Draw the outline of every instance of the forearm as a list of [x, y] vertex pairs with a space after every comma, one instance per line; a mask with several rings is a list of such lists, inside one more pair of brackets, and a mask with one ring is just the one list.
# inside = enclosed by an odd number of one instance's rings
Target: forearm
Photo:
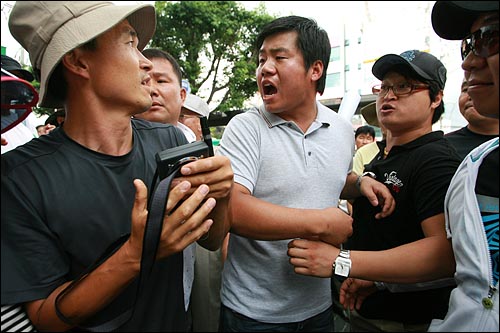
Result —
[[280, 240], [294, 238], [314, 238], [319, 236], [321, 227], [318, 227], [322, 218], [320, 210], [306, 209], [298, 209], [290, 208], [269, 203], [249, 195], [245, 195], [240, 193], [235, 196], [231, 208], [231, 232], [249, 238], [261, 240]]
[[[140, 267], [140, 261], [131, 259], [132, 257], [128, 255], [127, 243], [125, 243], [116, 253], [81, 280], [77, 285], [60, 298], [58, 305], [59, 311], [72, 323], [76, 325], [80, 324], [100, 311], [120, 294], [134, 279], [138, 275]], [[39, 331], [64, 331], [70, 329], [72, 326], [65, 323], [56, 315], [55, 304], [56, 297], [71, 283], [67, 282], [56, 289], [45, 299], [27, 303], [26, 308], [30, 319]]]
[[456, 286], [455, 278], [451, 277], [447, 277], [449, 278], [445, 278], [424, 282], [420, 282], [408, 284], [396, 283], [382, 283], [383, 287], [393, 293], [402, 292], [406, 292], [419, 291], [440, 288], [451, 286]]
[[427, 237], [423, 239], [391, 249], [382, 251], [351, 251], [352, 268], [349, 276], [355, 278], [392, 283], [415, 283], [435, 280], [448, 277], [452, 277], [455, 270], [455, 263], [450, 242], [442, 237], [438, 236], [434, 237]]

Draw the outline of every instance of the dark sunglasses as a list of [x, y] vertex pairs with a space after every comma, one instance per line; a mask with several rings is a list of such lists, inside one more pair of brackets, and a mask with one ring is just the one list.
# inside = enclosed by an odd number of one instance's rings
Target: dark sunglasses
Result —
[[462, 40], [461, 49], [462, 61], [472, 52], [479, 57], [486, 58], [498, 53], [499, 51], [499, 24], [485, 26], [474, 32]]

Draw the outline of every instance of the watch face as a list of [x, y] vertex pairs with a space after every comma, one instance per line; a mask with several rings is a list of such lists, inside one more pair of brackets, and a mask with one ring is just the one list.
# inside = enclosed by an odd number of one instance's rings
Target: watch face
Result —
[[339, 257], [336, 261], [335, 264], [335, 274], [338, 275], [345, 277], [347, 277], [349, 274], [351, 265], [351, 261], [352, 260]]

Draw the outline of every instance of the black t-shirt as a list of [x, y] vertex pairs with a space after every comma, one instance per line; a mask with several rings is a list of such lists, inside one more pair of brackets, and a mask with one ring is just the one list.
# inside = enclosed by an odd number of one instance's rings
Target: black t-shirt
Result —
[[498, 136], [499, 135], [484, 135], [480, 134], [470, 131], [466, 126], [460, 129], [446, 134], [445, 138], [451, 142], [451, 143], [457, 151], [457, 152], [462, 159], [473, 149], [477, 147], [483, 143]]
[[[385, 160], [379, 155], [364, 170], [374, 172], [378, 180], [384, 183], [390, 190], [396, 201], [396, 208], [392, 215], [377, 221], [374, 216], [381, 208], [373, 207], [364, 196], [355, 200], [353, 206], [353, 234], [346, 243], [346, 248], [356, 250], [383, 250], [392, 248], [424, 238], [421, 222], [428, 218], [444, 212], [444, 199], [449, 184], [460, 162], [460, 158], [449, 142], [444, 139], [441, 131], [430, 133], [402, 146], [394, 146]], [[363, 303], [360, 314], [368, 318], [393, 320], [408, 323], [427, 323], [433, 318], [443, 317], [446, 313], [450, 288], [445, 288], [427, 291], [396, 293], [380, 291], [369, 296]], [[385, 142], [380, 142], [380, 151], [384, 151]], [[424, 306], [427, 310], [423, 311]]]
[[[2, 206], [1, 219], [2, 255], [1, 290], [2, 304], [11, 304], [46, 298], [52, 291], [63, 283], [76, 277], [97, 259], [113, 241], [130, 232], [131, 214], [135, 193], [133, 180], [139, 177], [146, 185], [150, 194], [156, 166], [155, 153], [187, 142], [182, 132], [172, 126], [132, 118], [133, 138], [133, 148], [128, 154], [121, 156], [111, 156], [92, 151], [70, 139], [61, 128], [2, 155], [2, 175], [1, 180]], [[126, 331], [166, 331], [176, 327], [175, 321], [184, 315], [182, 276], [169, 276], [169, 266], [179, 267], [182, 272], [182, 253], [159, 262], [152, 271], [151, 277], [136, 306], [134, 317], [122, 329]], [[106, 308], [84, 325], [107, 322], [131, 306], [136, 292], [136, 280]], [[182, 306], [173, 310], [169, 302], [182, 302]]]

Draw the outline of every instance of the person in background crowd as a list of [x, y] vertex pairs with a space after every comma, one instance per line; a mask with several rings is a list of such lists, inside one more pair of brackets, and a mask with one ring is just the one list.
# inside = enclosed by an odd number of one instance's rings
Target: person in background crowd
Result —
[[374, 128], [368, 125], [364, 125], [357, 128], [355, 132], [355, 140], [356, 150], [367, 144], [371, 143], [375, 141], [375, 132]]
[[159, 49], [147, 49], [143, 51], [143, 55], [152, 61], [154, 65], [151, 75], [154, 82], [152, 92], [153, 103], [150, 109], [145, 112], [135, 115], [136, 118], [167, 124], [171, 124], [179, 128], [184, 134], [189, 142], [197, 141], [194, 133], [190, 128], [179, 122], [179, 116], [181, 111], [181, 107], [186, 97], [186, 91], [182, 85], [182, 70], [174, 57], [167, 52]]
[[[366, 125], [357, 128], [355, 132], [355, 138], [356, 152], [362, 147], [375, 141], [375, 131], [373, 127]], [[352, 206], [350, 202], [346, 200], [339, 200], [339, 207], [345, 211], [350, 215], [352, 215]]]
[[467, 90], [469, 85], [465, 77], [461, 86], [461, 92], [459, 96], [458, 104], [460, 112], [465, 119], [467, 120], [468, 124], [460, 129], [446, 134], [445, 136], [453, 145], [462, 159], [473, 149], [485, 142], [498, 137], [499, 131], [499, 120], [491, 117], [486, 117], [477, 112]]
[[203, 140], [202, 128], [201, 127], [200, 117], [205, 117], [208, 119], [210, 112], [208, 104], [201, 98], [196, 95], [192, 94], [187, 94], [186, 98], [183, 103], [179, 117], [179, 122], [182, 123], [191, 129], [195, 134], [197, 140]]
[[[458, 285], [451, 293], [448, 313], [444, 319], [435, 319], [431, 324], [429, 331], [449, 332], [453, 331], [476, 332], [484, 331], [499, 332], [499, 302], [498, 289], [499, 269], [498, 235], [499, 225], [499, 144], [498, 136], [472, 150], [463, 160], [450, 184], [445, 200], [446, 230], [452, 244], [456, 266], [455, 279]], [[436, 1], [432, 11], [432, 24], [435, 32], [442, 38], [450, 40], [462, 40], [462, 66], [468, 86], [467, 91], [477, 112], [498, 124], [499, 112], [499, 1]]]
[[[32, 66], [40, 82], [40, 106], [56, 108], [65, 106], [66, 116], [64, 123], [53, 131], [2, 156], [1, 194], [2, 208], [1, 252], [2, 258], [2, 302], [24, 303], [30, 319], [38, 330], [51, 331], [92, 328], [97, 331], [112, 327], [119, 331], [186, 331], [188, 326], [183, 294], [183, 250], [196, 241], [211, 250], [219, 249], [229, 227], [228, 203], [233, 184], [233, 174], [229, 159], [219, 156], [204, 158], [182, 166], [170, 189], [162, 215], [162, 229], [153, 269], [137, 300], [137, 278], [140, 271], [144, 235], [148, 214], [148, 186], [154, 184], [157, 168], [155, 156], [160, 151], [186, 144], [187, 140], [180, 130], [170, 124], [158, 124], [133, 117], [152, 107], [150, 71], [154, 65], [140, 52], [152, 37], [156, 23], [154, 6], [147, 4], [119, 6], [109, 2], [91, 1], [61, 1], [57, 2], [17, 1], [9, 16], [9, 27], [13, 36], [29, 53]], [[118, 240], [123, 240], [111, 255], [79, 280], [73, 288], [66, 288]], [[4, 262], [15, 263], [9, 270], [3, 269]]]
[[[353, 204], [353, 234], [347, 241], [343, 249], [323, 242], [300, 239], [293, 240], [289, 246], [290, 261], [295, 267], [296, 273], [321, 277], [331, 277], [343, 280], [340, 290], [340, 303], [350, 310], [350, 329], [355, 332], [368, 331], [426, 331], [433, 318], [443, 318], [447, 310], [449, 294], [455, 285], [452, 277], [454, 269], [452, 250], [444, 229], [444, 199], [446, 191], [460, 160], [451, 144], [445, 139], [442, 131], [432, 132], [432, 125], [439, 120], [444, 111], [442, 99], [446, 80], [446, 68], [437, 58], [428, 53], [415, 50], [409, 50], [399, 55], [387, 54], [376, 61], [372, 69], [374, 76], [381, 80], [381, 84], [373, 87], [373, 92], [376, 96], [376, 107], [379, 121], [390, 133], [386, 141], [378, 142], [380, 151], [377, 157], [365, 167], [365, 172], [358, 177], [356, 184], [348, 182], [347, 186], [363, 188], [375, 179], [387, 186], [396, 201], [395, 211], [389, 216], [376, 220], [377, 210], [363, 197], [356, 198]], [[433, 281], [424, 286], [414, 284], [423, 280]], [[396, 288], [392, 288], [392, 284], [404, 284]]]
[[31, 82], [35, 79], [34, 78], [33, 74], [29, 71], [25, 69], [23, 69], [19, 62], [18, 62], [14, 59], [6, 55], [1, 55], [1, 68], [8, 71], [9, 72], [22, 79], [26, 80], [27, 82]]
[[[376, 139], [374, 141], [363, 146], [356, 150], [353, 160], [353, 170], [358, 176], [363, 174], [365, 165], [371, 162], [376, 155], [380, 152]], [[378, 122], [376, 108], [376, 101], [365, 106], [361, 109], [361, 113], [367, 123], [372, 126], [380, 128], [382, 133], [382, 140], [386, 140], [387, 131], [383, 125]]]
[[66, 112], [64, 108], [59, 108], [55, 109], [54, 113], [47, 117], [46, 122], [45, 120], [45, 125], [51, 125], [47, 127], [47, 133], [49, 132], [53, 129], [57, 127], [61, 126], [64, 121], [66, 116]]
[[[5, 303], [2, 296], [1, 309], [1, 326], [2, 332], [34, 332], [35, 330], [24, 309], [22, 304]], [[2, 81], [2, 105], [6, 106], [13, 101], [17, 102], [24, 92], [13, 87], [18, 87], [17, 82], [15, 86], [9, 85]], [[17, 113], [14, 119], [10, 117], [13, 114], [9, 111], [12, 109], [6, 109], [10, 112], [4, 114], [4, 109], [2, 109], [2, 130], [8, 126], [12, 126], [14, 121], [18, 121]], [[32, 87], [34, 97], [31, 101], [34, 105], [38, 99], [38, 95], [33, 86], [28, 83], [23, 83]], [[11, 264], [5, 261], [2, 256], [2, 270], [10, 270]], [[1, 146], [7, 145], [7, 141], [3, 136], [2, 132], [1, 141]], [[31, 107], [28, 109], [16, 109], [24, 112], [32, 112]], [[13, 127], [20, 126], [24, 126], [23, 122], [19, 122]], [[4, 56], [2, 56], [2, 67], [4, 64]], [[2, 211], [9, 208], [2, 206]], [[2, 275], [2, 290], [4, 281]], [[7, 96], [10, 96], [10, 98], [3, 99]], [[4, 122], [6, 116], [8, 120]], [[2, 72], [2, 78], [4, 73]]]
[[[33, 139], [35, 136], [30, 129], [23, 121], [11, 129], [2, 134], [2, 138], [4, 142], [1, 147], [1, 155]], [[12, 58], [6, 55], [1, 55], [1, 68], [18, 77], [28, 82], [31, 82], [35, 79], [32, 73], [22, 68], [19, 62]]]

